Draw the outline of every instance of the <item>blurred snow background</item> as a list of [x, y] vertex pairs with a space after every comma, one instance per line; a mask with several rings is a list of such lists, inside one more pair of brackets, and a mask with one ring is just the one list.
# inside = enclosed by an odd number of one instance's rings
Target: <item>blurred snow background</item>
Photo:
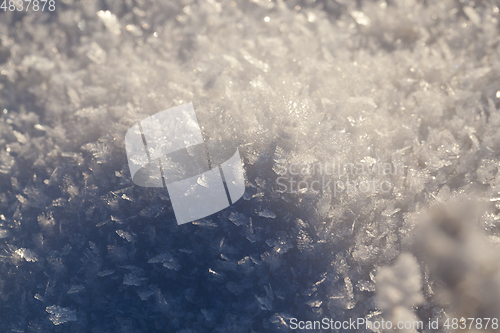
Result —
[[[500, 317], [499, 213], [500, 209], [500, 58], [499, 1], [353, 1], [345, 0], [237, 1], [57, 0], [55, 12], [0, 12], [0, 332], [288, 332], [290, 317], [306, 320], [363, 318], [425, 321], [440, 317]], [[192, 224], [177, 226], [166, 190], [132, 186], [124, 148], [125, 131], [139, 120], [167, 108], [192, 101], [205, 137], [240, 144], [247, 180], [245, 197], [228, 209]], [[282, 193], [276, 184], [280, 164], [329, 162], [334, 158], [347, 164], [369, 159], [378, 163], [404, 163], [406, 172], [390, 176], [394, 186], [389, 193]]]

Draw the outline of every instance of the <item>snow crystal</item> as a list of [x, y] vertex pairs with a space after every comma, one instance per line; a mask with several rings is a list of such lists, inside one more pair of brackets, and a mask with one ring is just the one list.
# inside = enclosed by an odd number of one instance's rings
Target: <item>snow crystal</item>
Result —
[[416, 260], [411, 254], [403, 253], [398, 258], [393, 266], [389, 268], [385, 267], [381, 268], [377, 274], [376, 278], [378, 303], [381, 309], [386, 311], [393, 310], [396, 306], [411, 307], [420, 305], [423, 301], [423, 297], [421, 293], [422, 285], [419, 265]]
[[7, 174], [9, 174], [11, 170], [15, 163], [15, 159], [8, 152], [4, 151], [0, 151], [0, 173]]
[[79, 293], [85, 290], [85, 287], [82, 285], [72, 285], [68, 291], [66, 292], [69, 294], [74, 294]]
[[149, 290], [146, 290], [142, 291], [137, 291], [138, 295], [140, 298], [140, 299], [144, 301], [148, 299], [155, 294], [155, 291]]
[[103, 277], [108, 276], [114, 273], [116, 271], [114, 270], [102, 270], [104, 271], [100, 271], [96, 274], [100, 277]]
[[169, 253], [162, 253], [148, 260], [148, 263], [161, 263], [174, 260], [174, 257]]
[[24, 248], [20, 248], [15, 251], [15, 253], [18, 255], [23, 259], [24, 259], [29, 262], [35, 262], [37, 261], [37, 257], [36, 253], [29, 249]]
[[105, 62], [106, 58], [106, 53], [97, 43], [93, 42], [89, 47], [87, 52], [86, 53], [87, 57], [94, 62], [98, 64], [101, 64]]
[[147, 282], [147, 278], [144, 278], [140, 277], [135, 273], [129, 273], [124, 275], [123, 282], [124, 285], [133, 286], [138, 286], [142, 285], [146, 280]]
[[6, 238], [10, 236], [10, 234], [9, 230], [0, 230], [0, 239]]
[[250, 218], [240, 213], [231, 212], [228, 218], [231, 221], [237, 226], [246, 225], [250, 222], [249, 221]]
[[116, 35], [120, 34], [120, 24], [117, 19], [117, 17], [108, 10], [106, 11], [102, 11], [102, 10], [98, 12], [97, 11], [97, 15], [101, 20], [109, 31]]
[[264, 288], [265, 292], [265, 296], [260, 296], [254, 295], [257, 300], [260, 306], [263, 310], [272, 310], [273, 308], [273, 304], [274, 296], [273, 291], [271, 287], [265, 285]]
[[49, 318], [52, 322], [55, 325], [59, 325], [72, 321], [77, 321], [77, 317], [76, 310], [72, 310], [69, 308], [62, 307], [54, 305], [46, 307], [46, 312], [50, 313]]
[[128, 232], [121, 230], [116, 230], [116, 233], [122, 238], [128, 242], [130, 242], [134, 240], [135, 239], [134, 235]]
[[258, 214], [259, 216], [271, 219], [273, 219], [277, 217], [275, 213], [268, 209], [264, 209], [263, 211], [259, 211]]

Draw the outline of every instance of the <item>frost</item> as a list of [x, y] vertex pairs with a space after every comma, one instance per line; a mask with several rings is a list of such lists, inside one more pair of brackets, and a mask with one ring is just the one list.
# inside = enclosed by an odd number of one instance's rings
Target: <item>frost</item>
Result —
[[306, 230], [300, 230], [298, 235], [297, 236], [297, 246], [300, 251], [308, 251], [312, 249], [313, 241], [309, 235]]
[[4, 151], [0, 151], [0, 173], [5, 174], [9, 174], [11, 170], [15, 163], [15, 160], [8, 152]]
[[29, 249], [24, 248], [20, 248], [15, 251], [15, 253], [20, 257], [28, 262], [35, 262], [38, 260], [37, 257], [36, 253]]
[[377, 296], [380, 307], [384, 310], [389, 310], [396, 306], [401, 306], [410, 307], [420, 305], [423, 301], [423, 297], [421, 293], [422, 284], [419, 265], [416, 260], [411, 254], [403, 253], [398, 258], [392, 267], [389, 268], [385, 267], [380, 269], [376, 276], [377, 292]]
[[55, 325], [59, 325], [72, 321], [77, 321], [77, 317], [76, 310], [71, 310], [70, 308], [66, 308], [54, 305], [46, 307], [46, 312], [50, 313], [49, 318], [52, 322]]
[[[477, 229], [479, 217], [484, 206], [474, 200], [466, 200], [457, 195], [445, 202], [437, 202], [427, 213], [420, 216], [420, 223], [415, 244], [425, 257], [429, 272], [429, 277], [436, 280], [439, 286], [431, 289], [432, 293], [437, 295], [442, 302], [451, 302], [450, 310], [451, 314], [465, 313], [467, 317], [492, 315], [500, 310], [499, 295], [500, 278], [498, 274], [498, 252], [494, 245], [488, 242], [488, 238]], [[484, 271], [479, 267], [489, 267]], [[480, 219], [489, 218], [482, 215]], [[470, 307], [471, 302], [477, 305]], [[463, 284], [469, 287], [463, 288]]]
[[178, 261], [176, 260], [172, 260], [174, 261], [169, 261], [163, 262], [163, 266], [171, 270], [178, 271], [181, 267]]
[[100, 277], [103, 277], [108, 276], [114, 273], [116, 271], [114, 270], [102, 270], [104, 271], [100, 271], [96, 274]]
[[94, 62], [98, 64], [104, 63], [106, 59], [106, 52], [95, 42], [93, 42], [86, 53], [87, 57]]
[[102, 11], [102, 10], [97, 13], [97, 15], [101, 20], [109, 31], [116, 35], [120, 34], [120, 25], [117, 19], [117, 17], [108, 10], [106, 11]]
[[123, 283], [124, 285], [133, 286], [138, 286], [142, 285], [146, 280], [147, 282], [147, 278], [144, 278], [140, 277], [135, 273], [127, 273], [129, 274], [125, 274], [123, 278]]
[[161, 263], [174, 260], [174, 257], [169, 253], [162, 253], [164, 254], [160, 254], [148, 260], [148, 263]]
[[226, 284], [226, 288], [232, 293], [237, 296], [243, 293], [244, 291], [244, 287], [237, 283], [231, 281]]
[[231, 213], [228, 218], [228, 219], [236, 225], [239, 226], [243, 225], [247, 225], [249, 222], [249, 220], [250, 218], [240, 213], [231, 212]]
[[286, 152], [282, 147], [278, 146], [277, 146], [275, 150], [273, 161], [274, 161], [273, 170], [277, 175], [282, 176], [286, 175], [287, 169], [287, 160], [288, 156]]
[[55, 226], [55, 220], [54, 220], [52, 212], [49, 212], [46, 214], [39, 215], [37, 219], [40, 225], [44, 228], [49, 228]]
[[328, 306], [332, 309], [338, 307], [345, 309], [351, 309], [355, 307], [354, 292], [352, 283], [349, 277], [345, 277], [329, 297], [329, 302]]
[[262, 70], [263, 72], [267, 72], [269, 69], [269, 65], [266, 63], [256, 58], [249, 53], [245, 50], [240, 50], [243, 56], [243, 58], [258, 69]]
[[272, 211], [268, 209], [264, 209], [263, 211], [259, 211], [258, 214], [259, 216], [271, 219], [273, 219], [277, 217], [275, 213]]
[[265, 294], [264, 296], [259, 296], [255, 295], [255, 297], [258, 302], [262, 310], [268, 310], [268, 311], [273, 309], [273, 304], [274, 296], [272, 288], [269, 286], [264, 286]]
[[72, 285], [68, 291], [67, 290], [67, 294], [76, 294], [81, 292], [85, 290], [85, 287], [82, 285]]
[[375, 286], [373, 282], [367, 281], [359, 281], [356, 285], [357, 288], [361, 291], [366, 291], [371, 292], [375, 291]]
[[155, 294], [155, 291], [151, 290], [145, 290], [141, 291], [137, 291], [138, 295], [140, 298], [140, 299], [144, 301], [148, 299]]
[[55, 66], [54, 62], [44, 57], [30, 56], [28, 56], [23, 59], [21, 66], [28, 68], [33, 68], [41, 72], [48, 72], [54, 68]]
[[10, 236], [12, 234], [8, 231], [10, 230], [6, 230], [0, 229], [0, 239], [6, 238]]
[[121, 230], [116, 230], [116, 233], [122, 238], [128, 242], [132, 242], [135, 238], [134, 235], [128, 232]]
[[358, 24], [366, 26], [370, 24], [371, 21], [370, 21], [369, 17], [364, 14], [363, 12], [359, 11], [352, 11], [350, 14], [355, 20]]
[[[413, 311], [413, 308], [420, 305], [424, 302], [424, 298], [422, 294], [422, 282], [419, 265], [415, 258], [410, 253], [402, 253], [397, 259], [393, 266], [380, 268], [376, 276], [376, 284], [377, 304], [383, 312], [387, 319], [395, 322], [400, 321], [406, 321], [413, 322], [419, 319]], [[404, 332], [418, 332], [414, 329], [408, 329]]]
[[211, 228], [215, 228], [218, 227], [218, 224], [209, 221], [207, 220], [202, 219], [192, 222], [194, 226], [195, 225], [202, 226]]
[[480, 17], [473, 7], [465, 6], [464, 5], [463, 10], [469, 19], [477, 26], [481, 26], [481, 19]]

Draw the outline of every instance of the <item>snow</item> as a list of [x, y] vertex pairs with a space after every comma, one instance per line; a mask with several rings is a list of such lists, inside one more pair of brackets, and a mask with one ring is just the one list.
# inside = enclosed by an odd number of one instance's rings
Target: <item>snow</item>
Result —
[[[55, 12], [0, 12], [0, 297], [6, 305], [0, 331], [48, 332], [59, 329], [78, 332], [259, 332], [290, 331], [289, 318], [304, 320], [363, 318], [395, 320], [422, 320], [461, 317], [499, 317], [500, 281], [498, 263], [500, 191], [500, 58], [498, 42], [500, 6], [497, 2], [431, 1], [264, 0], [100, 1], [56, 1]], [[130, 176], [124, 144], [125, 134], [131, 126], [160, 111], [192, 101], [204, 138], [222, 144], [221, 151], [238, 148], [244, 162], [246, 189], [242, 199], [217, 214], [178, 227], [167, 190], [134, 186]], [[356, 166], [373, 167], [403, 165], [402, 172], [356, 172]], [[329, 172], [332, 163], [355, 168], [345, 173]], [[363, 191], [362, 185], [374, 181], [387, 186]], [[191, 169], [175, 170], [181, 176]]]
[[[408, 253], [402, 253], [395, 262], [392, 267], [382, 267], [377, 274], [376, 279], [377, 301], [378, 306], [392, 322], [406, 321], [413, 322], [419, 319], [413, 312], [413, 308], [423, 304], [424, 298], [421, 291], [422, 287], [422, 281], [420, 273], [420, 268], [415, 257]], [[418, 332], [414, 329], [406, 331], [411, 332]]]
[[46, 307], [46, 312], [50, 313], [49, 318], [51, 320], [54, 325], [60, 325], [66, 323], [66, 322], [77, 321], [77, 316], [76, 311], [66, 308], [54, 305]]

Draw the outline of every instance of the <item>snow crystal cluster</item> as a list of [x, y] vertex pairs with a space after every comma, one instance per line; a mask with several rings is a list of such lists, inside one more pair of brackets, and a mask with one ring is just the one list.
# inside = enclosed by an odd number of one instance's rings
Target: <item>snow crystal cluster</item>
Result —
[[[500, 317], [500, 270], [498, 252], [500, 241], [500, 92], [499, 1], [425, 0], [356, 1], [346, 0], [194, 0], [165, 1], [139, 0], [60, 0], [54, 12], [0, 11], [0, 305], [0, 332], [232, 332], [291, 332], [290, 318], [301, 321], [365, 319], [399, 321], [431, 320], [466, 317]], [[244, 197], [220, 213], [178, 227], [166, 189], [135, 187], [130, 177], [124, 144], [125, 132], [139, 121], [162, 110], [192, 101], [204, 138], [239, 148], [245, 168], [246, 190]], [[362, 328], [359, 332], [381, 332], [380, 328]], [[463, 211], [465, 200], [474, 208]], [[435, 332], [451, 332], [441, 325]]]

